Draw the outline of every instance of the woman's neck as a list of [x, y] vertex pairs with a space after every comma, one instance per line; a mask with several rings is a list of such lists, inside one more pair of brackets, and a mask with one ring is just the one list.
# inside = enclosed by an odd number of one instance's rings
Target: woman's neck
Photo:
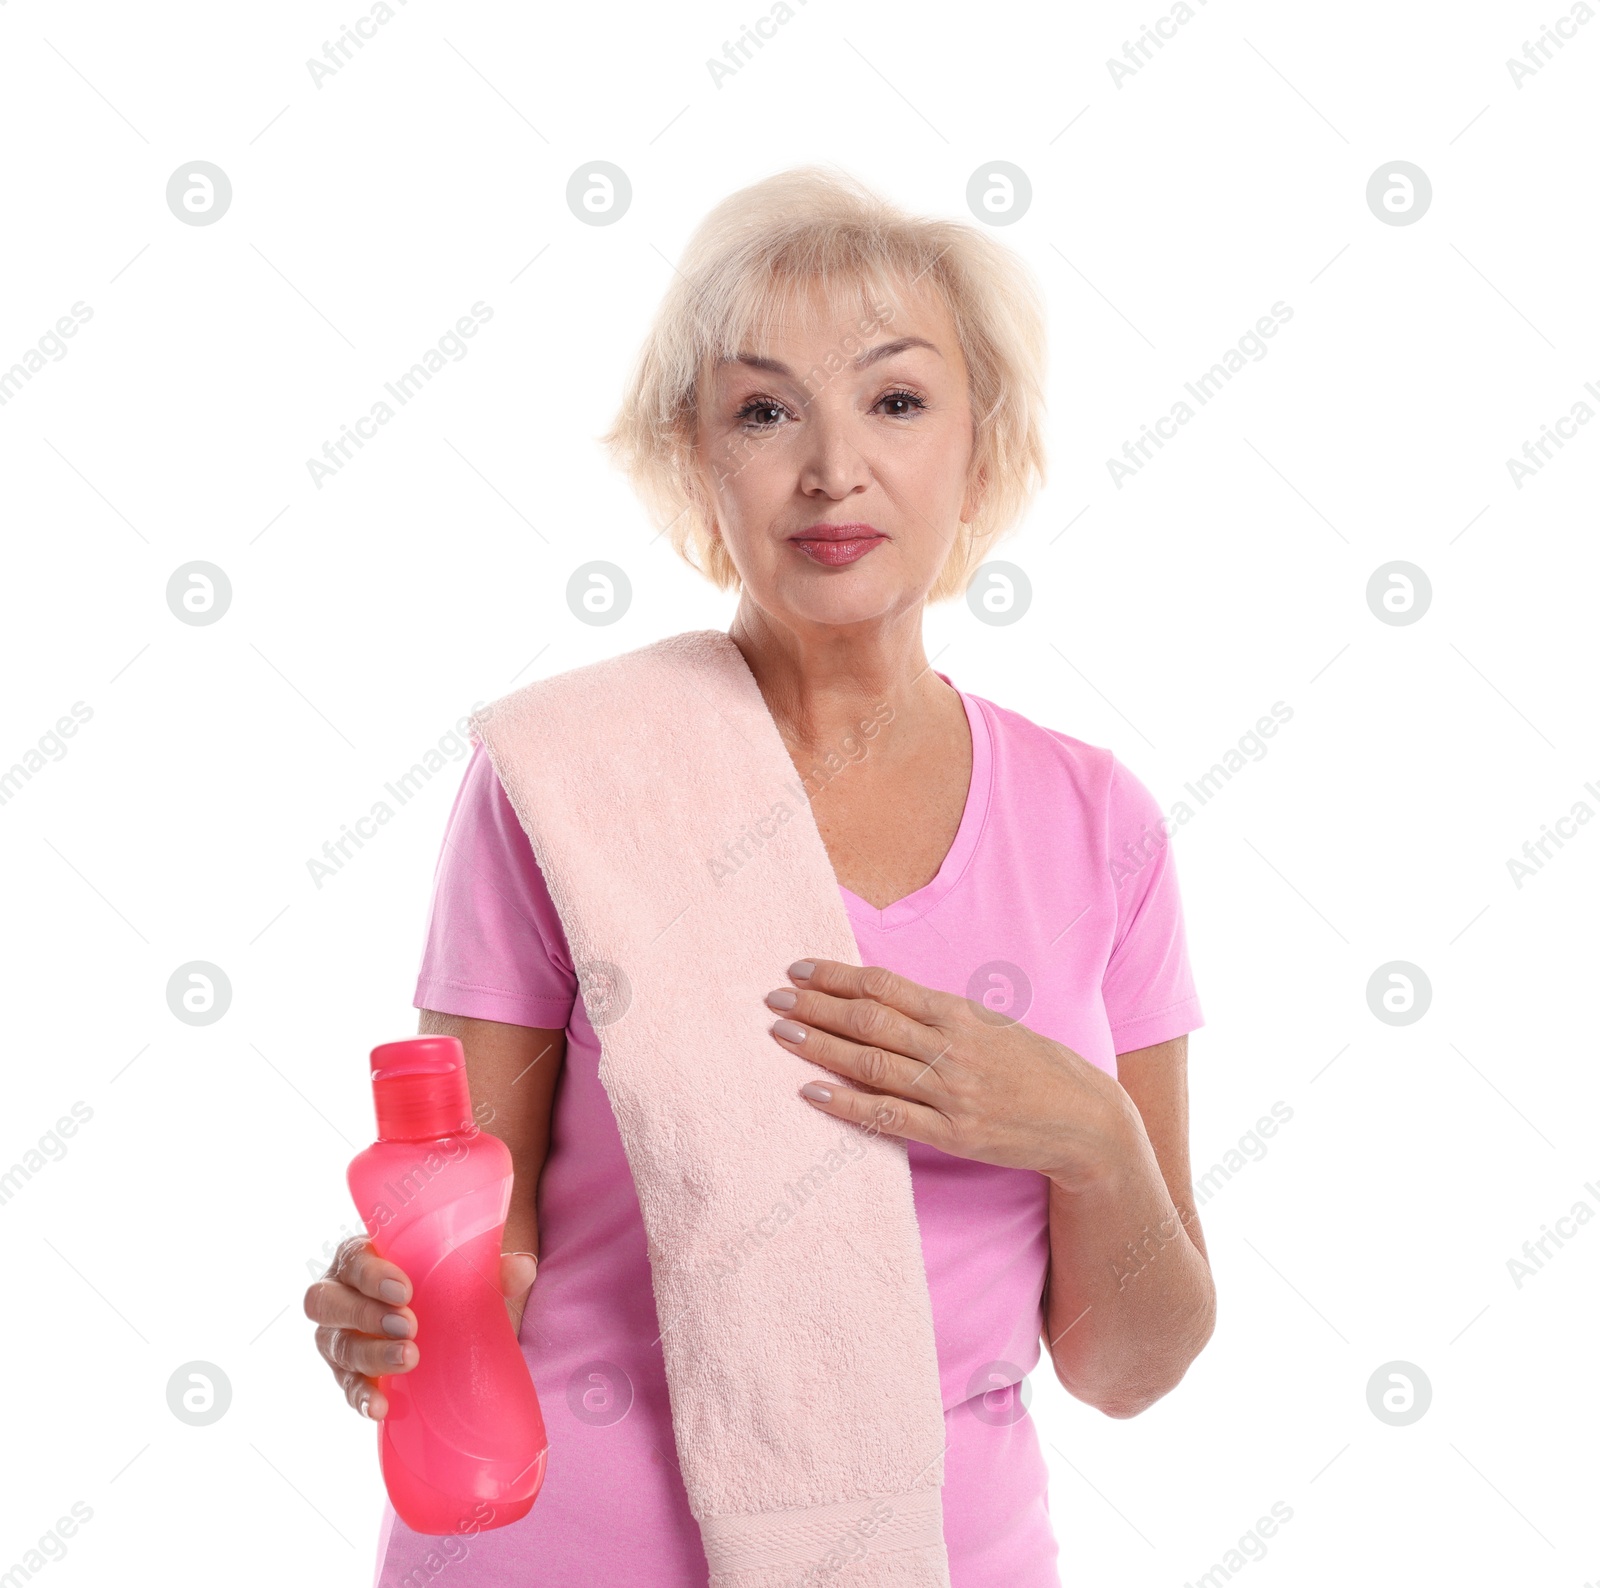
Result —
[[932, 736], [947, 733], [954, 716], [963, 714], [958, 695], [936, 673], [923, 648], [919, 612], [905, 615], [905, 621], [809, 634], [771, 624], [741, 606], [728, 632], [750, 669], [790, 753], [814, 758], [836, 753], [847, 756], [865, 734], [893, 753], [909, 752]]

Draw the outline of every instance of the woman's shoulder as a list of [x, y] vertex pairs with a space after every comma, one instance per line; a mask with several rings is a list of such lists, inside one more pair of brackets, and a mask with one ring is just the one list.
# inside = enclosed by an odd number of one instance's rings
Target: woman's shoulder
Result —
[[1154, 806], [1154, 800], [1144, 785], [1110, 748], [1089, 742], [1062, 729], [1037, 721], [1018, 710], [966, 691], [983, 712], [993, 740], [992, 750], [998, 778], [1027, 787], [1070, 787], [1078, 797], [1102, 809]]

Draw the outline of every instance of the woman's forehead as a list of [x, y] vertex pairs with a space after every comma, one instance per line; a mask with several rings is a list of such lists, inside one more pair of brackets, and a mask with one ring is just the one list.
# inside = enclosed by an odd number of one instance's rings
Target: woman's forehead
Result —
[[892, 277], [885, 280], [808, 280], [780, 286], [764, 298], [751, 302], [730, 326], [716, 357], [720, 363], [766, 353], [779, 342], [845, 338], [859, 350], [888, 339], [916, 335], [935, 342], [945, 340], [950, 329], [950, 313], [937, 294], [924, 285]]

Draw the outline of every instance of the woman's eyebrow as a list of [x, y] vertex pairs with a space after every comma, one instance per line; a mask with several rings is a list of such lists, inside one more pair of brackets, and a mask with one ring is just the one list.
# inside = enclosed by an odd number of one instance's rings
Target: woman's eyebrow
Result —
[[[913, 347], [927, 348], [938, 356], [944, 357], [939, 348], [922, 337], [908, 336], [866, 350], [853, 361], [855, 368], [860, 369]], [[724, 359], [723, 364], [734, 363], [792, 378], [792, 370], [780, 361], [753, 354], [740, 353], [737, 357]]]

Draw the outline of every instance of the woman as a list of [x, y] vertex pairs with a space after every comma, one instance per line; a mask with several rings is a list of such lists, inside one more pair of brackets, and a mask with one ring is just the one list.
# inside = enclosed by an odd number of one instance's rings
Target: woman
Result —
[[[944, 1528], [954, 1588], [1026, 1588], [1057, 1583], [1043, 1458], [1017, 1388], [1046, 1343], [1057, 1379], [1110, 1417], [1132, 1417], [1173, 1388], [1212, 1333], [1215, 1294], [1189, 1187], [1185, 1034], [1203, 1023], [1188, 966], [1177, 881], [1159, 807], [1112, 755], [957, 688], [923, 653], [923, 606], [959, 594], [1042, 480], [1042, 313], [1021, 263], [976, 228], [907, 216], [838, 174], [805, 167], [734, 194], [704, 221], [663, 304], [609, 443], [683, 558], [740, 600], [730, 629], [804, 782], [866, 968], [801, 960], [768, 996], [774, 1044], [861, 1084], [796, 1090], [792, 1104], [879, 1126], [907, 1142], [935, 1328], [946, 1421]], [[450, 1583], [703, 1585], [708, 1571], [677, 1468], [643, 1226], [561, 925], [517, 817], [478, 746], [449, 819], [417, 993], [421, 1030], [460, 1036], [474, 1093], [517, 1165], [502, 1288], [546, 1410], [552, 1453], [546, 1486], [528, 1518], [473, 1539]], [[416, 1366], [407, 1276], [352, 1240], [305, 1298], [319, 1344], [353, 1406], [378, 1419], [388, 1410], [374, 1378]], [[436, 1542], [413, 1534], [388, 1513], [378, 1586], [412, 1580]]]

